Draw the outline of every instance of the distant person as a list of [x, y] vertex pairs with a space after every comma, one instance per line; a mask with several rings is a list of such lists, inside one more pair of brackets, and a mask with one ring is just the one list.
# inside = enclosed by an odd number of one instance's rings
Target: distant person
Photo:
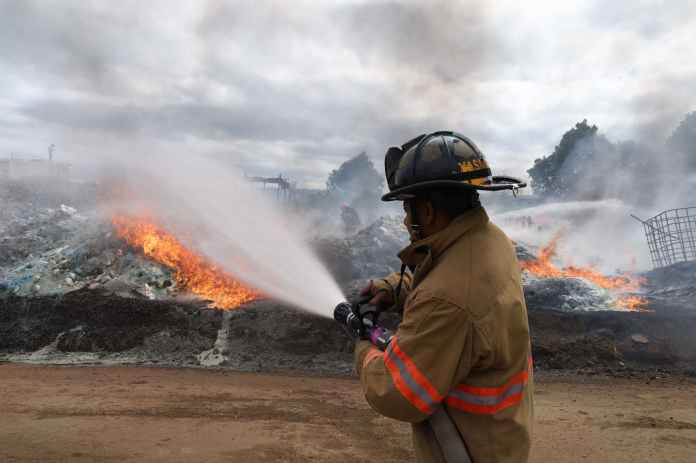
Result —
[[343, 225], [345, 234], [348, 235], [354, 234], [358, 230], [361, 225], [361, 221], [359, 216], [356, 210], [348, 205], [344, 203], [341, 207], [341, 218]]
[[[389, 193], [383, 196], [384, 201], [402, 200], [405, 213], [404, 223], [410, 234], [411, 242], [399, 255], [403, 263], [402, 271], [371, 282], [361, 293], [371, 296], [371, 304], [383, 307], [396, 306], [403, 314], [401, 323], [385, 352], [378, 351], [369, 341], [357, 341], [355, 353], [356, 366], [367, 401], [378, 412], [388, 417], [412, 423], [414, 445], [418, 462], [446, 462], [453, 449], [464, 446], [474, 463], [525, 463], [529, 457], [533, 416], [533, 382], [530, 340], [526, 308], [515, 250], [507, 236], [491, 222], [479, 201], [478, 190], [499, 190], [523, 187], [524, 183], [511, 178], [493, 177], [484, 157], [471, 140], [454, 132], [436, 132], [421, 136], [387, 151], [385, 162]], [[442, 409], [455, 430], [455, 436], [438, 435], [432, 416], [442, 417]]]

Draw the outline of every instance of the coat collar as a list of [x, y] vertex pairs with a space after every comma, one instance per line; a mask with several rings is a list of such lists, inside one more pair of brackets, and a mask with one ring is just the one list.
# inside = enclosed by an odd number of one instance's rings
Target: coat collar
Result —
[[440, 256], [454, 243], [463, 235], [473, 227], [483, 225], [489, 221], [488, 215], [482, 207], [478, 207], [461, 215], [456, 218], [444, 229], [439, 232], [421, 240], [415, 242], [402, 250], [398, 255], [402, 263], [414, 270], [414, 288], [420, 279], [425, 276], [432, 266], [433, 262]]

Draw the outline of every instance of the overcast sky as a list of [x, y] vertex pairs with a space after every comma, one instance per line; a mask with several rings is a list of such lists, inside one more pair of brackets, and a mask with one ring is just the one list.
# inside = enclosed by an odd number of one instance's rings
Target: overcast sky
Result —
[[550, 153], [563, 132], [584, 117], [596, 124], [612, 139], [662, 139], [688, 111], [696, 110], [696, 1], [581, 1], [399, 2], [359, 1], [331, 2], [274, 1], [232, 2], [0, 0], [0, 157], [45, 155], [48, 144], [57, 144], [56, 156], [76, 162], [106, 153], [133, 159], [148, 151], [180, 151], [217, 156], [253, 175], [286, 174], [305, 186], [322, 186], [330, 169], [365, 149], [381, 170], [385, 147], [403, 142], [419, 133], [442, 129], [458, 130], [474, 139], [490, 159], [495, 173], [522, 174], [537, 157]]

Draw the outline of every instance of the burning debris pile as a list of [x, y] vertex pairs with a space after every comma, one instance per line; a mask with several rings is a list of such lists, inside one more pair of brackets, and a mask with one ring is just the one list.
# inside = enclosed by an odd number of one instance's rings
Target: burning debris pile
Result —
[[[30, 205], [9, 201], [1, 212], [0, 267], [0, 350], [5, 358], [28, 361], [166, 362], [177, 365], [224, 366], [251, 371], [288, 369], [338, 373], [351, 371], [351, 339], [330, 320], [303, 313], [268, 299], [218, 269], [212, 262], [184, 246], [180, 240], [151, 219], [124, 215], [103, 217], [64, 205]], [[558, 239], [538, 250], [517, 242], [517, 253], [524, 271], [525, 294], [530, 312], [535, 359], [544, 368], [594, 368], [598, 366], [622, 370], [632, 363], [674, 367], [696, 357], [688, 332], [696, 327], [694, 314], [684, 314], [696, 298], [696, 267], [685, 264], [678, 268], [650, 272], [640, 278], [631, 275], [605, 276], [590, 268], [560, 267], [553, 264]], [[397, 254], [409, 240], [400, 218], [384, 217], [344, 239], [321, 237], [314, 241], [314, 247], [348, 294], [353, 296], [366, 279], [382, 276], [400, 268]], [[683, 317], [677, 324], [670, 318], [677, 305]], [[242, 309], [223, 312], [213, 308]]]
[[696, 327], [696, 313], [694, 303], [696, 292], [696, 264], [684, 263], [638, 275], [625, 273], [614, 276], [606, 276], [592, 268], [567, 267], [561, 268], [553, 264], [559, 239], [558, 235], [533, 257], [528, 254], [524, 257], [518, 252], [523, 273], [524, 288], [529, 314], [535, 365], [549, 370], [575, 370], [591, 374], [600, 373], [623, 376], [659, 371], [662, 375], [674, 371], [696, 376], [693, 363], [696, 358], [696, 347], [691, 334]]
[[[230, 309], [259, 298], [259, 294], [218, 269], [213, 263], [187, 248], [174, 236], [150, 219], [125, 215], [115, 215], [105, 220], [94, 214], [83, 214], [68, 206], [62, 205], [56, 208], [15, 208], [14, 213], [3, 224], [4, 235], [0, 247], [11, 251], [4, 253], [0, 268], [0, 293], [26, 297], [64, 294], [81, 288], [100, 289], [124, 297], [138, 297], [150, 299], [170, 299], [190, 295], [210, 301], [212, 307]], [[534, 256], [529, 247], [517, 243], [518, 256], [525, 273], [525, 285], [529, 307], [562, 310], [587, 310], [638, 309], [645, 305], [646, 300], [636, 294], [643, 280], [627, 275], [607, 277], [591, 269], [574, 267], [559, 268], [552, 263], [558, 241], [557, 237]], [[315, 248], [337, 279], [344, 283], [382, 276], [399, 269], [400, 262], [396, 254], [408, 243], [408, 236], [399, 217], [382, 217], [353, 235], [343, 239], [324, 237], [315, 239]]]
[[174, 272], [131, 249], [115, 234], [112, 226], [94, 213], [84, 213], [61, 202], [89, 206], [84, 197], [94, 198], [93, 184], [71, 187], [72, 195], [26, 194], [26, 185], [3, 184], [0, 193], [0, 351], [27, 361], [129, 361], [160, 361], [193, 362], [200, 351], [213, 344], [221, 317], [218, 311], [201, 308], [199, 304], [170, 300], [178, 293]]
[[[552, 261], [556, 254], [561, 234], [557, 234], [546, 246], [541, 248], [536, 257], [531, 257], [527, 251], [518, 256], [523, 273], [527, 301], [529, 306], [563, 310], [644, 310], [648, 301], [638, 293], [646, 282], [645, 278], [625, 273], [617, 276], [607, 276], [592, 268], [571, 266], [559, 268]], [[518, 251], [525, 248], [517, 244]]]
[[172, 235], [149, 219], [119, 215], [112, 218], [112, 223], [118, 237], [136, 249], [141, 250], [144, 255], [170, 269], [173, 273], [173, 281], [178, 288], [183, 288], [203, 299], [210, 300], [212, 307], [224, 309], [232, 309], [258, 298], [260, 294], [247, 288], [200, 255], [188, 249]]
[[0, 268], [0, 352], [6, 352], [10, 359], [29, 361], [74, 362], [163, 362], [177, 364], [198, 364], [198, 354], [214, 345], [222, 318], [220, 311], [208, 309], [209, 305], [229, 309], [259, 297], [257, 293], [247, 289], [204, 259], [182, 246], [176, 239], [154, 224], [122, 216], [107, 220], [95, 213], [80, 213], [70, 206], [49, 207], [8, 202], [3, 210], [3, 235], [1, 246], [14, 252], [3, 253]]
[[0, 294], [24, 297], [59, 295], [85, 288], [93, 290], [99, 289], [119, 296], [152, 299], [170, 299], [191, 294], [210, 302], [211, 306], [224, 309], [234, 308], [259, 297], [258, 293], [248, 289], [202, 257], [187, 249], [171, 235], [153, 223], [146, 220], [116, 215], [109, 224], [93, 214], [82, 215], [69, 206], [62, 205], [57, 209], [30, 210], [4, 225], [5, 235], [2, 241], [2, 249], [11, 248], [15, 251], [4, 254], [0, 276]]
[[[622, 310], [645, 310], [648, 300], [641, 294], [646, 278], [626, 273], [614, 276], [607, 276], [592, 268], [572, 266], [561, 268], [553, 263], [561, 235], [557, 236], [538, 250], [521, 242], [516, 243], [516, 252], [522, 268], [528, 308], [568, 311]], [[379, 277], [399, 270], [401, 263], [397, 256], [398, 252], [408, 244], [408, 235], [399, 217], [382, 217], [368, 227], [345, 239], [320, 238], [317, 242], [317, 249], [337, 278], [342, 282]]]

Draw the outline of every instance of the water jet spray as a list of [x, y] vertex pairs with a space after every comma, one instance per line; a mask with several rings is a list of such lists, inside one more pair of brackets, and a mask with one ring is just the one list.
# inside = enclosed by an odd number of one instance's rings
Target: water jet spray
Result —
[[266, 197], [233, 169], [206, 158], [195, 157], [150, 155], [136, 163], [117, 160], [102, 171], [103, 183], [114, 183], [114, 171], [121, 174], [115, 181], [134, 196], [108, 206], [107, 214], [122, 213], [138, 216], [145, 211], [159, 223], [163, 224], [188, 248], [196, 251], [244, 284], [270, 297], [324, 317], [332, 317], [326, 307], [333, 307], [337, 301], [345, 299], [340, 288], [324, 265], [313, 252], [301, 232], [301, 228], [279, 209], [272, 199]]

